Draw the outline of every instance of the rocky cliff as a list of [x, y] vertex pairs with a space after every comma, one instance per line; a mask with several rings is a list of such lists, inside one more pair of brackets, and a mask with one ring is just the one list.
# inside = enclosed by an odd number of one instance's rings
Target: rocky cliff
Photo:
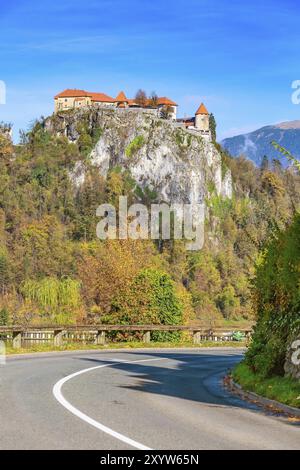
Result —
[[[133, 110], [126, 110], [95, 109], [74, 111], [53, 115], [45, 121], [45, 125], [48, 130], [59, 135], [66, 135], [69, 140], [73, 142], [85, 140], [90, 149], [88, 153], [91, 161], [105, 178], [110, 169], [116, 166], [129, 170], [132, 176], [141, 188], [148, 188], [155, 191], [160, 202], [200, 203], [213, 191], [219, 195], [230, 198], [232, 194], [231, 174], [222, 163], [221, 156], [213, 144], [204, 140], [201, 136], [194, 135], [169, 121], [160, 119], [150, 112]], [[84, 165], [78, 165], [75, 181], [79, 184], [84, 180]]]

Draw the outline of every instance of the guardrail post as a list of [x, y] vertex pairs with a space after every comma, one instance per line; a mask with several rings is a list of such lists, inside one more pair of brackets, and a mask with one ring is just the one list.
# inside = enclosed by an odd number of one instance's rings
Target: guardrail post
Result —
[[150, 343], [151, 341], [151, 332], [149, 331], [145, 331], [143, 334], [143, 342], [146, 343]]
[[199, 344], [201, 341], [201, 332], [199, 331], [194, 331], [193, 334], [193, 343], [195, 344]]
[[95, 339], [95, 344], [101, 345], [105, 345], [106, 335], [105, 331], [102, 330], [101, 332], [101, 330], [97, 332], [96, 341]]
[[63, 331], [61, 330], [54, 330], [54, 346], [59, 347], [63, 345]]
[[22, 332], [20, 331], [14, 331], [12, 337], [12, 346], [14, 349], [18, 349], [21, 348], [22, 344]]

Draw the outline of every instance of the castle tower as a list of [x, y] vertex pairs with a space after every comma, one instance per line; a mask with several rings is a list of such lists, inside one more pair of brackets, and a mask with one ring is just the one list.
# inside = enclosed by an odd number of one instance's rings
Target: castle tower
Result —
[[196, 112], [195, 117], [195, 126], [198, 130], [206, 132], [209, 132], [209, 114], [204, 104], [202, 102], [201, 104]]
[[115, 102], [118, 108], [124, 108], [128, 107], [128, 100], [123, 91], [121, 91], [118, 95], [115, 100]]

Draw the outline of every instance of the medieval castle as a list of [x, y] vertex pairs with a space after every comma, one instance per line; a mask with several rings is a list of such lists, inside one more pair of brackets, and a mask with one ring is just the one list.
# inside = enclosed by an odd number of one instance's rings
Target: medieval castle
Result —
[[156, 97], [148, 99], [128, 99], [122, 90], [115, 99], [103, 93], [93, 92], [88, 92], [84, 90], [74, 89], [66, 89], [54, 97], [55, 103], [55, 113], [71, 109], [78, 109], [91, 106], [121, 109], [146, 109], [151, 110], [159, 116], [163, 116], [175, 122], [179, 127], [183, 127], [191, 131], [196, 132], [210, 140], [209, 114], [203, 102], [197, 110], [194, 117], [184, 118], [177, 119], [177, 111], [178, 105], [173, 101], [166, 97]]

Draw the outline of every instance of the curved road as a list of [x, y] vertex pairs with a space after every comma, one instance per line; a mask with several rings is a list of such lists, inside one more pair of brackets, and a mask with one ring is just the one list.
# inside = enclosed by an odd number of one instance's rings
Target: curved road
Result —
[[80, 352], [50, 353], [45, 355], [9, 358], [6, 365], [0, 365], [0, 449], [166, 449], [300, 449], [300, 431], [299, 424], [291, 422], [285, 418], [268, 415], [260, 409], [232, 396], [221, 387], [221, 378], [225, 371], [241, 360], [242, 352], [230, 348], [190, 350], [147, 350], [108, 352]]

